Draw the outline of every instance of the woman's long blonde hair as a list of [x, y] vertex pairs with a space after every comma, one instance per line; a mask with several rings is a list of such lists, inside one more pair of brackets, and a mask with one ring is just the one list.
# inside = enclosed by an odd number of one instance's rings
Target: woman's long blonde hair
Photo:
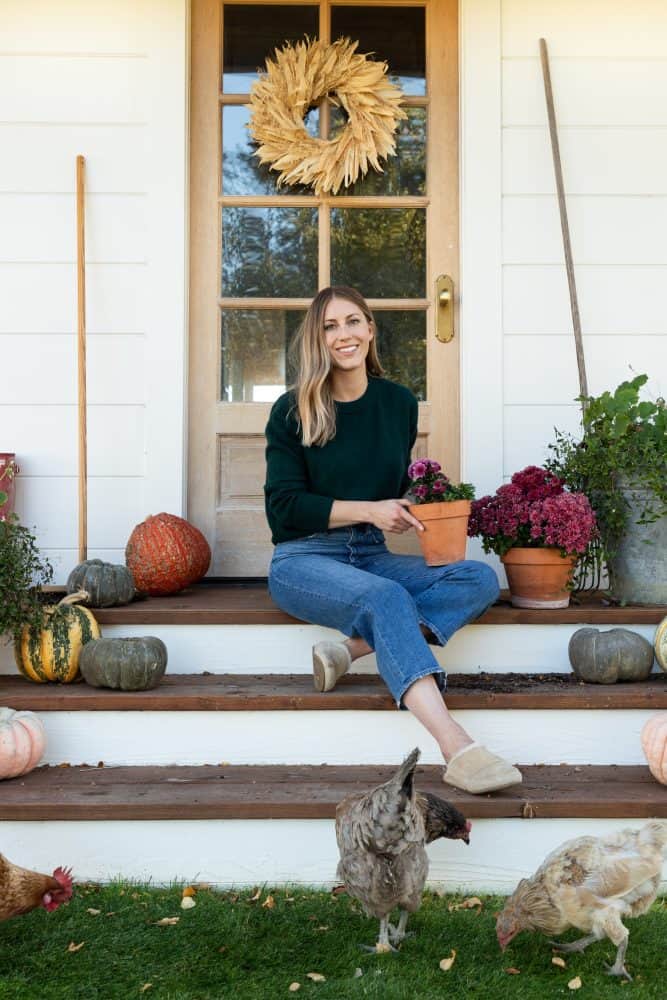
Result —
[[[291, 345], [291, 352], [297, 373], [293, 387], [303, 446], [322, 446], [335, 437], [336, 429], [336, 411], [331, 389], [331, 359], [326, 343], [324, 321], [326, 309], [333, 298], [349, 300], [360, 309], [367, 321], [376, 329], [372, 313], [364, 298], [357, 290], [347, 286], [331, 286], [321, 290], [312, 301]], [[378, 357], [375, 335], [370, 341], [366, 362], [366, 371], [369, 376], [383, 376], [383, 370]]]

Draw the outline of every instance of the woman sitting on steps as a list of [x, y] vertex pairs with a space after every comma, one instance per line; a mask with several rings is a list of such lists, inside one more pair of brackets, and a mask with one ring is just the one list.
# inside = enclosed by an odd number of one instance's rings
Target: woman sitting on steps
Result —
[[275, 401], [266, 430], [267, 452], [266, 510], [275, 548], [269, 575], [269, 592], [278, 606], [298, 619], [339, 630], [349, 637], [343, 642], [320, 642], [313, 649], [314, 680], [317, 691], [330, 691], [354, 660], [375, 650], [379, 671], [399, 707], [409, 709], [437, 741], [446, 763], [444, 781], [477, 795], [521, 782], [521, 772], [471, 738], [449, 713], [442, 696], [446, 678], [427, 642], [444, 645], [459, 628], [480, 616], [496, 599], [499, 592], [496, 574], [483, 562], [467, 560], [439, 567], [428, 567], [421, 557], [389, 553], [382, 532], [402, 533], [422, 526], [408, 511], [409, 501], [401, 498], [407, 487], [407, 469], [417, 432], [418, 404], [410, 390], [384, 378], [376, 349], [374, 319], [363, 297], [353, 288], [334, 287], [321, 290], [312, 302], [297, 336], [298, 372], [295, 387]]

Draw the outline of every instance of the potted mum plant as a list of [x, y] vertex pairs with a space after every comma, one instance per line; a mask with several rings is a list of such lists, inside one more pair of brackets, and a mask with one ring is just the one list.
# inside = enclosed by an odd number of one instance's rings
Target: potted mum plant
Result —
[[408, 510], [424, 525], [424, 532], [417, 532], [426, 564], [434, 566], [448, 564], [465, 558], [468, 523], [472, 501], [474, 497], [474, 487], [468, 483], [453, 484], [442, 471], [439, 463], [426, 458], [417, 460], [408, 467], [408, 476], [411, 482], [407, 495], [412, 502]]
[[484, 550], [499, 555], [507, 573], [512, 605], [523, 608], [561, 608], [569, 605], [571, 580], [576, 562], [597, 535], [595, 515], [585, 494], [566, 492], [562, 479], [544, 468], [529, 466], [511, 477], [511, 482], [500, 486], [493, 496], [486, 496], [472, 503], [468, 535], [481, 537]]
[[580, 397], [583, 407], [582, 433], [579, 439], [557, 430], [554, 444], [549, 446], [552, 455], [546, 465], [572, 489], [585, 491], [595, 511], [599, 533], [599, 543], [591, 548], [582, 566], [592, 587], [598, 589], [606, 565], [612, 597], [621, 604], [667, 604], [667, 406], [664, 399], [640, 401], [639, 395], [649, 376], [642, 374], [597, 397]]

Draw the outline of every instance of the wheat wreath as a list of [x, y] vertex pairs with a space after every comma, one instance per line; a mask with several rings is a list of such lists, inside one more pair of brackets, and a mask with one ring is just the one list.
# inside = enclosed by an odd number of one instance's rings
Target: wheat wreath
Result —
[[[366, 55], [355, 53], [358, 43], [344, 37], [331, 44], [307, 40], [275, 50], [274, 59], [266, 58], [266, 69], [251, 88], [249, 108], [251, 112], [249, 127], [252, 136], [259, 146], [255, 153], [260, 162], [279, 172], [277, 184], [298, 184], [312, 186], [316, 194], [337, 193], [342, 185], [349, 186], [371, 166], [381, 173], [380, 160], [395, 152], [394, 134], [398, 121], [407, 117], [401, 107], [402, 91], [386, 78], [387, 64], [370, 60]], [[312, 136], [306, 130], [303, 119], [309, 108], [327, 95], [336, 107], [342, 107], [348, 116], [347, 124], [337, 137], [327, 140]]]

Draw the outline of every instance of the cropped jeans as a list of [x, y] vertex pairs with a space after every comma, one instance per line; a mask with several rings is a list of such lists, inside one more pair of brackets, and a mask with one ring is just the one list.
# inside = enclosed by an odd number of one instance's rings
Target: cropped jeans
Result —
[[433, 674], [441, 690], [445, 689], [446, 675], [428, 646], [420, 627], [424, 625], [434, 636], [437, 644], [444, 645], [459, 628], [478, 617], [497, 599], [499, 592], [497, 577], [492, 568], [479, 561], [466, 560], [439, 567], [428, 567], [420, 556], [397, 555], [387, 549], [382, 531], [369, 524], [334, 529], [276, 545], [269, 572], [269, 589], [274, 602], [286, 612], [301, 620], [339, 630], [349, 637], [362, 637], [375, 652], [379, 671], [399, 707], [408, 688], [421, 677]]

